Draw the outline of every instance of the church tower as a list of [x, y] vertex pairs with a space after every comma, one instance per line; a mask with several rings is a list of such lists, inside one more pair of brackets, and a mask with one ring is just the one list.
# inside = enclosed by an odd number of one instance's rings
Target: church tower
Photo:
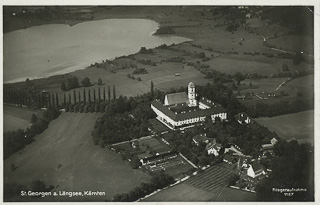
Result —
[[195, 86], [193, 82], [190, 82], [188, 86], [188, 94], [189, 106], [192, 107], [197, 106], [196, 98], [195, 87]]

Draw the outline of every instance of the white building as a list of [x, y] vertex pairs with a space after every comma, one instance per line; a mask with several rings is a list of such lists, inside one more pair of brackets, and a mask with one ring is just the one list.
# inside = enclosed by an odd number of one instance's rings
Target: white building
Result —
[[164, 104], [161, 103], [160, 100], [154, 100], [151, 104], [151, 108], [156, 114], [158, 120], [167, 126], [172, 129], [189, 126], [193, 124], [205, 121], [207, 116], [210, 116], [213, 123], [218, 116], [222, 120], [227, 120], [227, 115], [226, 111], [221, 105], [217, 104], [212, 101], [205, 98], [201, 98], [198, 102], [196, 96], [196, 91], [194, 83], [190, 82], [188, 86], [188, 95], [184, 92], [169, 94], [165, 96]]
[[248, 170], [247, 171], [247, 175], [252, 178], [254, 178], [258, 177], [262, 175], [264, 175], [267, 173], [264, 170], [264, 169], [261, 164], [260, 164], [256, 162], [251, 165], [250, 163]]

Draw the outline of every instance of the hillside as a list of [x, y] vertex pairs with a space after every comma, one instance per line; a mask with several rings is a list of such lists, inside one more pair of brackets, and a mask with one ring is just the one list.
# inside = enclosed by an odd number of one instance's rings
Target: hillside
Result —
[[[52, 122], [46, 131], [36, 137], [36, 141], [19, 152], [14, 154], [4, 161], [4, 182], [9, 183], [16, 182], [29, 187], [33, 180], [42, 180], [48, 185], [56, 186], [53, 191], [98, 191], [105, 192], [105, 196], [96, 196], [76, 197], [70, 198], [66, 196], [40, 198], [40, 201], [98, 201], [111, 200], [114, 194], [130, 191], [134, 187], [144, 181], [146, 181], [151, 177], [138, 170], [134, 170], [114, 152], [107, 149], [100, 148], [94, 145], [92, 141], [91, 132], [96, 119], [99, 117], [99, 114], [78, 114], [62, 113], [60, 117]], [[12, 172], [10, 168], [11, 163], [18, 168]], [[28, 198], [22, 198], [21, 200], [28, 200]]]

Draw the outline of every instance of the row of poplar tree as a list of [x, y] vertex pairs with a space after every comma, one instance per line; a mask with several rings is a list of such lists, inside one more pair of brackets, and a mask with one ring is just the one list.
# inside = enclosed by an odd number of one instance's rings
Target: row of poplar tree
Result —
[[73, 109], [75, 108], [83, 106], [83, 110], [86, 105], [87, 112], [96, 112], [101, 110], [100, 107], [97, 111], [96, 107], [97, 105], [101, 106], [106, 105], [111, 102], [115, 102], [116, 96], [115, 86], [113, 84], [112, 93], [112, 97], [110, 86], [108, 86], [107, 92], [105, 87], [96, 89], [86, 91], [86, 89], [80, 91], [73, 90], [73, 92], [63, 93], [63, 99], [64, 100], [60, 101], [58, 93], [40, 92], [28, 92], [17, 89], [18, 90], [12, 90], [14, 89], [4, 91], [4, 103], [13, 104], [20, 106], [25, 106], [31, 108], [44, 108], [50, 106], [60, 109], [65, 109], [66, 111], [77, 112], [77, 109]]

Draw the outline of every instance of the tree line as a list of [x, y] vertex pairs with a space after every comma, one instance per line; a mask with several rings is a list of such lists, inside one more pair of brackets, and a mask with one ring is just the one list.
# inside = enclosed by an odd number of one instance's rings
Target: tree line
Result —
[[[295, 140], [288, 142], [284, 140], [279, 140], [274, 147], [274, 152], [276, 156], [272, 158], [271, 163], [271, 167], [272, 171], [268, 177], [261, 180], [256, 188], [257, 196], [257, 200], [262, 201], [305, 201], [314, 201], [314, 154], [314, 147], [310, 144], [304, 143], [300, 144]], [[273, 188], [284, 189], [289, 189], [293, 188], [300, 189], [306, 189], [306, 191], [291, 192], [294, 194], [291, 196], [287, 196], [283, 193], [273, 191]]]
[[14, 104], [20, 106], [26, 106], [30, 108], [42, 108], [51, 106], [59, 109], [63, 108], [67, 111], [76, 112], [104, 112], [106, 105], [110, 103], [115, 101], [117, 97], [116, 94], [116, 89], [113, 84], [112, 91], [109, 85], [107, 91], [105, 87], [96, 89], [89, 89], [87, 93], [86, 88], [81, 91], [76, 92], [74, 89], [73, 92], [63, 93], [63, 97], [62, 101], [60, 101], [58, 93], [40, 92], [31, 92], [27, 90], [17, 89], [9, 89], [4, 91], [3, 99], [4, 103]]
[[10, 131], [4, 132], [3, 138], [4, 146], [3, 144], [4, 152], [4, 159], [8, 158], [10, 155], [22, 149], [28, 144], [32, 143], [34, 141], [34, 137], [39, 134], [40, 134], [46, 129], [47, 129], [50, 122], [55, 119], [60, 115], [60, 111], [52, 106], [49, 106], [46, 110], [42, 112], [42, 117], [40, 118], [32, 116], [32, 125], [25, 130], [20, 129], [16, 131]]

